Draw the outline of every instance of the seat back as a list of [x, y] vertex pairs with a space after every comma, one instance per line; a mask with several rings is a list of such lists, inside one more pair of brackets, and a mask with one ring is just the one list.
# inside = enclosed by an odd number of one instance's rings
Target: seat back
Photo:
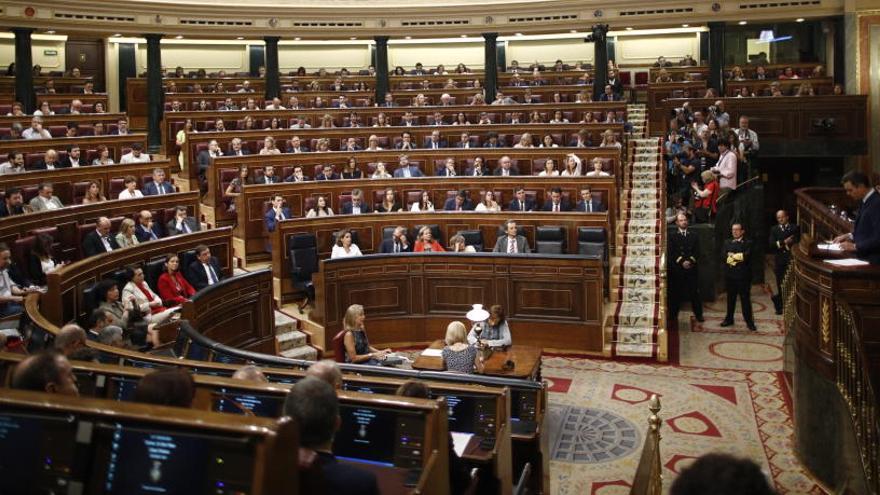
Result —
[[[430, 224], [432, 225], [427, 225], [431, 230], [433, 238], [442, 245], [444, 244], [441, 231], [439, 225], [435, 224]], [[425, 225], [415, 225], [411, 234], [411, 239], [418, 239], [418, 234], [422, 227], [427, 226]]]
[[606, 256], [606, 234], [604, 228], [598, 227], [578, 227], [578, 254], [589, 256], [604, 260]]
[[312, 275], [318, 271], [317, 240], [314, 234], [296, 234], [288, 237], [288, 243], [289, 255], [291, 262], [291, 276], [296, 286], [303, 288], [307, 284], [311, 283]]
[[336, 362], [343, 363], [345, 362], [345, 355], [344, 336], [346, 332], [344, 329], [335, 335], [332, 340], [332, 345], [334, 353], [334, 359]]
[[566, 232], [564, 227], [558, 226], [538, 226], [535, 233], [536, 243], [536, 252], [544, 254], [564, 254], [566, 251]]

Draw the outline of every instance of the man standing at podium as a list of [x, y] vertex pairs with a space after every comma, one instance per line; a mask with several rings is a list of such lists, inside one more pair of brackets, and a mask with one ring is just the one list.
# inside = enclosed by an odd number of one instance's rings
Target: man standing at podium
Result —
[[774, 253], [774, 271], [777, 283], [778, 292], [772, 299], [777, 314], [782, 314], [782, 285], [784, 277], [791, 259], [791, 248], [798, 243], [800, 239], [800, 231], [798, 226], [789, 223], [789, 214], [784, 210], [779, 210], [776, 214], [777, 224], [771, 229], [769, 243], [769, 252]]
[[872, 264], [880, 264], [880, 195], [870, 186], [867, 176], [863, 173], [854, 171], [845, 175], [842, 182], [848, 196], [857, 201], [859, 206], [852, 233], [839, 236], [833, 241], [841, 243], [841, 247], [845, 252], [854, 253], [859, 258], [867, 261]]
[[745, 239], [742, 224], [735, 223], [731, 226], [732, 238], [725, 241], [723, 251], [725, 258], [724, 270], [727, 295], [727, 311], [725, 319], [721, 324], [722, 327], [732, 326], [737, 297], [741, 300], [743, 317], [749, 330], [756, 331], [756, 327], [753, 318], [750, 296], [751, 282], [751, 269], [750, 265], [751, 251], [751, 241]]

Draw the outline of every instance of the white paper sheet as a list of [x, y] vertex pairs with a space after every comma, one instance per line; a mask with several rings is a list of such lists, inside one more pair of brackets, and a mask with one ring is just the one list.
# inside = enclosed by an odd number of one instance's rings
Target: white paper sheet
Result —
[[837, 266], [866, 266], [870, 264], [866, 261], [853, 258], [845, 258], [847, 259], [825, 260], [826, 263], [831, 264]]
[[843, 250], [840, 244], [838, 243], [819, 243], [818, 245], [817, 243], [817, 248], [821, 250], [836, 251], [841, 251]]
[[433, 349], [429, 348], [422, 351], [421, 355], [427, 357], [442, 357], [442, 349]]
[[453, 440], [453, 446], [456, 453], [460, 458], [463, 455], [464, 451], [473, 435], [472, 433], [450, 432]]

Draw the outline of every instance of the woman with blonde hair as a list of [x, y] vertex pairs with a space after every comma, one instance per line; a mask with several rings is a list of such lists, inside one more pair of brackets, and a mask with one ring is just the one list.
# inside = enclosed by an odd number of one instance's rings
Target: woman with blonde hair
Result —
[[576, 155], [572, 153], [566, 156], [565, 164], [565, 168], [560, 174], [560, 176], [578, 176], [582, 175], [582, 160]]
[[441, 354], [445, 370], [455, 372], [469, 374], [473, 373], [479, 364], [477, 348], [467, 342], [467, 333], [465, 325], [458, 321], [453, 321], [447, 327], [445, 338], [445, 342], [446, 346], [442, 349]]
[[419, 231], [417, 240], [414, 247], [414, 252], [444, 252], [445, 250], [440, 243], [433, 238], [433, 234], [430, 227], [424, 225]]
[[275, 140], [272, 136], [266, 136], [264, 139], [264, 145], [259, 154], [262, 155], [276, 154], [280, 154], [282, 152], [276, 147]]
[[351, 363], [373, 365], [378, 365], [391, 350], [389, 349], [380, 350], [370, 345], [366, 332], [364, 324], [365, 320], [365, 315], [363, 306], [358, 304], [353, 304], [347, 309], [343, 319], [343, 328], [345, 332], [343, 339], [345, 351], [345, 363]]
[[103, 194], [100, 187], [96, 181], [89, 181], [87, 184], [86, 190], [81, 204], [91, 204], [106, 201], [106, 198]]
[[518, 143], [513, 148], [533, 148], [534, 146], [532, 140], [531, 133], [523, 133]]
[[344, 258], [362, 256], [362, 254], [359, 248], [353, 241], [351, 232], [347, 229], [341, 229], [336, 236], [336, 241], [332, 249], [331, 255], [331, 259]]
[[120, 248], [130, 247], [138, 245], [139, 242], [135, 234], [135, 222], [130, 218], [125, 218], [121, 223], [117, 234], [115, 238]]
[[600, 143], [599, 147], [616, 147], [617, 149], [621, 149], [622, 145], [617, 139], [615, 133], [611, 129], [607, 129], [607, 130], [603, 132], [603, 138], [602, 143]]
[[450, 252], [461, 253], [461, 252], [470, 253], [475, 253], [476, 249], [472, 245], [467, 245], [464, 237], [460, 234], [455, 234], [450, 240]]

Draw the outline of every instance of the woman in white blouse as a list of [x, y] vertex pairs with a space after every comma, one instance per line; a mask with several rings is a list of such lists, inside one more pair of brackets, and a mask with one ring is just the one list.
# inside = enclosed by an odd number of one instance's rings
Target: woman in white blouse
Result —
[[331, 255], [331, 259], [354, 257], [363, 255], [357, 245], [353, 243], [351, 233], [349, 230], [344, 229], [338, 232], [336, 242], [332, 249]]
[[548, 158], [545, 162], [544, 168], [538, 175], [542, 177], [552, 177], [559, 176], [559, 172], [556, 168], [555, 163], [553, 159]]
[[559, 145], [555, 143], [552, 136], [553, 135], [547, 134], [543, 136], [542, 142], [539, 147], [542, 148], [555, 148]]
[[519, 141], [513, 148], [533, 148], [534, 146], [532, 140], [531, 134], [525, 132], [521, 137]]
[[593, 170], [592, 170], [585, 175], [588, 177], [608, 177], [611, 175], [603, 170], [603, 163], [601, 158], [595, 157], [592, 161]]
[[125, 189], [120, 192], [117, 198], [121, 200], [126, 199], [135, 199], [142, 198], [143, 196], [142, 192], [137, 189], [137, 179], [133, 176], [129, 175], [124, 178], [124, 183]]
[[278, 154], [282, 152], [276, 147], [275, 140], [272, 136], [266, 136], [264, 139], [264, 144], [263, 148], [259, 152], [260, 155]]
[[500, 206], [495, 200], [493, 191], [486, 191], [483, 199], [475, 208], [475, 212], [500, 212], [501, 210]]
[[582, 175], [582, 162], [580, 158], [574, 154], [569, 154], [566, 158], [565, 165], [565, 169], [559, 174], [562, 176], [578, 176]]
[[145, 280], [143, 269], [137, 266], [131, 273], [131, 279], [124, 287], [122, 293], [122, 300], [127, 301], [131, 300], [133, 304], [139, 309], [148, 323], [154, 324], [158, 324], [170, 318], [176, 310], [176, 307], [169, 309], [165, 308], [162, 300], [148, 284]]
[[379, 161], [376, 165], [376, 171], [372, 174], [371, 179], [387, 179], [392, 178], [392, 175], [387, 172], [385, 164]]
[[121, 223], [117, 234], [115, 238], [120, 248], [135, 246], [139, 244], [139, 242], [135, 234], [135, 222], [130, 218], [125, 218]]
[[319, 196], [316, 201], [316, 206], [308, 211], [305, 218], [313, 218], [318, 217], [333, 216], [334, 214], [333, 210], [327, 205], [326, 198], [323, 196]]
[[435, 212], [434, 206], [430, 198], [430, 193], [427, 191], [422, 191], [420, 201], [414, 202], [411, 206], [411, 212]]

